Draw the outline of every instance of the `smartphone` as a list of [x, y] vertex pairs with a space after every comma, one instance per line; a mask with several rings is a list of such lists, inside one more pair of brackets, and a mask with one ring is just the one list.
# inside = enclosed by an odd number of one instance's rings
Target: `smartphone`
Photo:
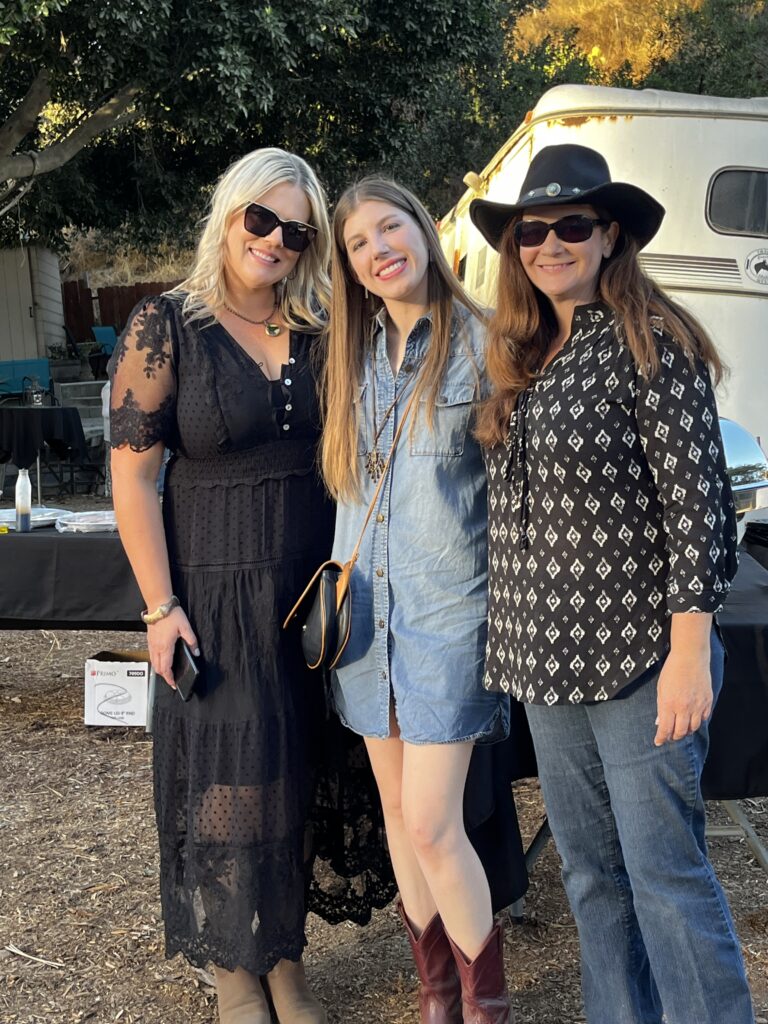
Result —
[[199, 668], [189, 647], [182, 638], [178, 638], [175, 649], [172, 665], [172, 670], [177, 692], [183, 701], [187, 701], [191, 698], [199, 672]]

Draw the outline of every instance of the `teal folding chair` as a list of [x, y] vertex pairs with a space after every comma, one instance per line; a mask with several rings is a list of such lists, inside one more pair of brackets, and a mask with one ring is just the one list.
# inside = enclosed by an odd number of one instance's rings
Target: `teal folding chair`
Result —
[[94, 326], [91, 328], [95, 341], [101, 345], [103, 353], [108, 356], [112, 356], [117, 340], [116, 329], [112, 326]]

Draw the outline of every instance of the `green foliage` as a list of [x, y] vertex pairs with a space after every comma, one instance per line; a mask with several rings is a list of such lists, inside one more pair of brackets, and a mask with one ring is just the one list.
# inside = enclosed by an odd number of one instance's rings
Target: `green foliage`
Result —
[[68, 4], [70, 0], [18, 0], [11, 2], [0, 0], [0, 47], [8, 45], [13, 39], [22, 27], [39, 24], [52, 13], [58, 13]]
[[[395, 169], [429, 124], [437, 98], [454, 83], [458, 69], [476, 62], [498, 25], [497, 0], [414, 0], [405, 7], [397, 0], [275, 0], [266, 6], [239, 0], [82, 0], [67, 7], [49, 4], [47, 14], [20, 22], [5, 62], [0, 94], [0, 122], [13, 111], [42, 66], [50, 71], [51, 101], [38, 125], [18, 146], [21, 151], [52, 145], [126, 84], [137, 84], [137, 118], [125, 127], [115, 126], [59, 169], [43, 176], [21, 204], [22, 228], [32, 236], [56, 243], [66, 223], [127, 231], [146, 243], [174, 232], [186, 241], [204, 207], [207, 188], [231, 161], [256, 146], [279, 144], [305, 154], [315, 163], [334, 194], [359, 171], [386, 166]], [[0, 230], [15, 233], [17, 225], [5, 217]]]
[[317, 168], [333, 199], [350, 180], [370, 171], [384, 171], [412, 187], [438, 216], [461, 194], [466, 170], [481, 170], [547, 88], [567, 81], [621, 85], [639, 84], [683, 91], [741, 95], [768, 93], [768, 13], [765, 0], [657, 0], [645, 6], [630, 0], [427, 0], [277, 0], [262, 4], [241, 0], [0, 0], [0, 125], [16, 111], [34, 82], [43, 98], [25, 136], [15, 141], [14, 152], [50, 152], [89, 122], [106, 101], [132, 86], [133, 106], [117, 122], [111, 121], [59, 169], [41, 175], [16, 209], [0, 220], [0, 244], [14, 244], [19, 235], [61, 247], [70, 228], [85, 232], [96, 226], [107, 240], [149, 249], [168, 244], [186, 250], [192, 245], [214, 181], [233, 160], [259, 145], [280, 145], [305, 155]]
[[643, 83], [649, 87], [711, 95], [741, 97], [768, 95], [768, 4], [763, 0], [704, 0], [699, 10], [685, 12], [676, 20], [671, 29], [675, 40], [675, 52], [671, 58], [658, 64]]

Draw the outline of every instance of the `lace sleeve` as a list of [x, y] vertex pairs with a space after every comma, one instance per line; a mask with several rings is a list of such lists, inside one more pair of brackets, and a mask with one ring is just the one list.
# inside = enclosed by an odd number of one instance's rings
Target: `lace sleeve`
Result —
[[115, 349], [109, 365], [111, 385], [110, 414], [111, 446], [115, 448], [128, 446], [135, 451], [146, 451], [159, 442], [171, 447], [174, 433], [176, 397], [176, 379], [172, 349], [171, 312], [165, 299], [154, 297], [143, 300], [133, 311]]

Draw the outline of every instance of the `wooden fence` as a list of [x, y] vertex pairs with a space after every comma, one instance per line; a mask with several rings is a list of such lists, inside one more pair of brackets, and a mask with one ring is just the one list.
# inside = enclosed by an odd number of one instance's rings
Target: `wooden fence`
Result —
[[118, 334], [123, 328], [132, 309], [146, 296], [158, 294], [171, 288], [178, 282], [164, 282], [140, 283], [129, 286], [113, 286], [101, 288], [92, 293], [84, 280], [67, 281], [62, 285], [65, 323], [77, 342], [92, 341], [91, 327], [97, 323], [114, 326]]

